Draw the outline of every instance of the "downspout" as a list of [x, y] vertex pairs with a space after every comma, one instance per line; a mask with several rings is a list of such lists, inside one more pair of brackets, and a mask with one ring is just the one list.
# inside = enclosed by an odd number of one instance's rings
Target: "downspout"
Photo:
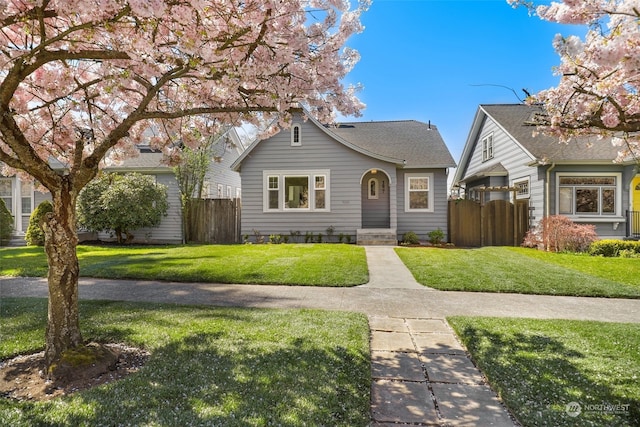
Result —
[[[546, 191], [545, 198], [545, 211], [543, 219], [550, 217], [550, 177], [551, 171], [556, 167], [555, 163], [552, 163], [550, 167], [546, 170], [545, 193]], [[543, 232], [544, 247], [545, 251], [548, 251], [549, 245], [547, 240], [548, 234], [545, 226]], [[546, 224], [546, 221], [543, 221], [543, 224]]]
[[550, 172], [556, 167], [555, 163], [552, 163], [550, 167], [548, 168], [546, 172], [545, 189], [545, 215], [544, 215], [543, 219], [549, 217], [550, 215]]

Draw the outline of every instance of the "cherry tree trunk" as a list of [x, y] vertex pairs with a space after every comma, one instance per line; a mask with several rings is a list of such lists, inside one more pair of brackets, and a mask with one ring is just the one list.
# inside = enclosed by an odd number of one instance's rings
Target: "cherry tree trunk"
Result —
[[65, 350], [79, 346], [83, 343], [79, 327], [78, 290], [79, 266], [76, 249], [78, 240], [77, 235], [75, 210], [76, 192], [72, 190], [70, 183], [65, 183], [59, 191], [52, 192], [53, 212], [48, 214], [42, 223], [45, 234], [45, 249], [49, 266], [48, 275], [48, 288], [49, 292], [48, 309], [48, 319], [46, 334], [45, 360], [48, 369], [57, 361]]

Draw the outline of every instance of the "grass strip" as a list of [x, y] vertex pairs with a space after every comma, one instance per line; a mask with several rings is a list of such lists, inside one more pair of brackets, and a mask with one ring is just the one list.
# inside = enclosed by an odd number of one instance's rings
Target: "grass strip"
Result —
[[[300, 244], [266, 245], [196, 245], [174, 246], [104, 246], [82, 245], [77, 248], [82, 276], [112, 279], [158, 280], [188, 282], [301, 285], [314, 286], [354, 286], [368, 282], [368, 273], [364, 248], [355, 245], [337, 244]], [[0, 276], [43, 277], [47, 272], [47, 261], [42, 248], [36, 247], [0, 248]]]
[[[635, 260], [621, 260], [630, 262], [621, 263], [616, 258], [592, 258], [584, 255], [552, 254], [539, 255], [540, 251], [532, 249], [504, 247], [485, 247], [476, 249], [402, 248], [397, 248], [396, 252], [415, 277], [418, 282], [426, 286], [442, 290], [484, 292], [503, 292], [529, 294], [635, 298], [640, 298], [640, 263]], [[624, 268], [626, 272], [609, 276], [608, 273], [618, 267]], [[577, 266], [583, 262], [583, 267]]]
[[487, 377], [491, 385], [524, 426], [624, 426], [637, 425], [640, 418], [640, 354], [637, 350], [640, 339], [640, 325], [583, 321], [487, 318], [474, 317], [453, 317], [447, 319], [470, 353], [474, 361]]
[[[105, 342], [120, 342], [148, 349], [153, 355], [140, 371], [121, 380], [48, 402], [17, 402], [0, 398], [0, 417], [5, 425], [15, 426], [74, 425], [160, 425], [289, 426], [312, 425], [365, 426], [369, 423], [370, 383], [369, 333], [366, 316], [360, 314], [311, 310], [257, 310], [92, 301], [81, 301], [80, 306], [84, 339]], [[46, 321], [46, 299], [4, 298], [0, 302], [0, 359], [41, 349]]]

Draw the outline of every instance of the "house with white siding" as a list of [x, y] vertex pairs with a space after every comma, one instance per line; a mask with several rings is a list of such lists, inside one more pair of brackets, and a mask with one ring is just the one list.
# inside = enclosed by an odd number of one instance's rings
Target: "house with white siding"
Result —
[[267, 139], [255, 141], [231, 166], [242, 177], [242, 235], [249, 236], [343, 235], [364, 244], [381, 243], [396, 244], [406, 232], [413, 231], [423, 240], [429, 232], [440, 229], [447, 234], [447, 177], [449, 168], [455, 167], [455, 163], [436, 126], [412, 120], [342, 123], [334, 125], [325, 125], [306, 115], [302, 110], [294, 114], [290, 129], [284, 129]]
[[532, 225], [545, 217], [553, 215], [564, 215], [577, 223], [594, 224], [600, 238], [622, 238], [640, 234], [640, 213], [634, 218], [634, 212], [640, 211], [640, 179], [637, 162], [633, 161], [614, 163], [618, 150], [607, 140], [600, 140], [596, 137], [580, 137], [563, 144], [556, 138], [537, 133], [533, 124], [534, 115], [541, 112], [541, 107], [519, 104], [480, 105], [476, 113], [454, 177], [454, 187], [461, 188], [467, 198], [484, 198], [484, 201], [513, 198], [514, 192], [482, 192], [487, 188], [515, 188], [515, 198], [529, 200], [530, 221]]
[[[120, 173], [137, 172], [155, 177], [157, 182], [167, 186], [169, 207], [167, 214], [156, 228], [132, 230], [135, 243], [157, 243], [178, 244], [183, 242], [183, 232], [179, 186], [172, 167], [163, 162], [163, 154], [143, 144], [138, 146], [139, 156], [127, 159], [120, 164], [104, 167], [103, 171]], [[241, 188], [240, 175], [230, 169], [230, 165], [237, 159], [244, 150], [244, 146], [234, 128], [230, 128], [214, 143], [210, 166], [205, 177], [203, 198], [239, 198]], [[14, 233], [17, 240], [23, 239], [28, 226], [31, 213], [40, 202], [51, 199], [49, 193], [40, 191], [31, 182], [23, 180], [16, 176], [10, 177], [0, 177], [0, 198], [2, 198], [14, 217]], [[96, 237], [106, 242], [115, 238], [110, 233], [104, 232]]]

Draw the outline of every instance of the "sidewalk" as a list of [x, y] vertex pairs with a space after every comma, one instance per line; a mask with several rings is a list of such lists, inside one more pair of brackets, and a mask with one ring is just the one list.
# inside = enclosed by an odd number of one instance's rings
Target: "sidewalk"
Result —
[[[78, 292], [82, 299], [141, 301], [182, 304], [276, 308], [312, 308], [361, 312], [368, 315], [371, 328], [372, 386], [372, 426], [425, 425], [514, 426], [507, 412], [485, 383], [482, 375], [473, 365], [444, 319], [453, 315], [573, 319], [640, 323], [640, 300], [436, 291], [417, 284], [391, 247], [365, 247], [370, 271], [370, 283], [352, 288], [327, 288], [296, 286], [241, 285], [132, 281], [120, 281], [81, 278]], [[37, 278], [0, 278], [0, 297], [47, 297], [46, 280]]]

